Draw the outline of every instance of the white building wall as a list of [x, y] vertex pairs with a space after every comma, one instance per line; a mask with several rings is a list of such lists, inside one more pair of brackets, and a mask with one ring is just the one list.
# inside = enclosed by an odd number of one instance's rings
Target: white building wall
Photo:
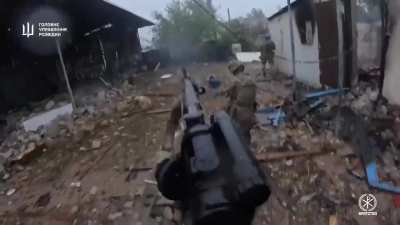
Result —
[[370, 69], [375, 67], [375, 68], [380, 66], [380, 60], [381, 38], [381, 26], [380, 22], [375, 22], [371, 23], [356, 23], [357, 29], [357, 43], [358, 63], [358, 67], [366, 71]]
[[[300, 38], [294, 15], [293, 16], [294, 39], [296, 56], [296, 76], [298, 80], [312, 86], [319, 87], [321, 86], [320, 79], [319, 54], [319, 47], [317, 26], [315, 29], [312, 45], [308, 45], [302, 44]], [[276, 46], [275, 56], [275, 66], [278, 71], [287, 74], [292, 74], [291, 45], [290, 38], [289, 17], [289, 13], [287, 12], [276, 17], [269, 21], [269, 26], [271, 37]]]
[[386, 57], [387, 62], [386, 63], [385, 78], [384, 82], [383, 95], [388, 99], [390, 103], [400, 105], [400, 65], [399, 61], [400, 57], [400, 16], [398, 13], [400, 9], [400, 1], [390, 1], [389, 12], [394, 20], [396, 20], [396, 22], [391, 35], [388, 50]]
[[391, 103], [400, 105], [400, 65], [399, 61], [400, 57], [400, 25], [398, 22], [395, 27], [392, 35], [390, 41], [388, 50], [385, 76], [383, 94]]

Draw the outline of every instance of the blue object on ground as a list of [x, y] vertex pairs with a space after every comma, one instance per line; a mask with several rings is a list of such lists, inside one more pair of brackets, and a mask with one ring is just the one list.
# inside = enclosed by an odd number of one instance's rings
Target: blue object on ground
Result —
[[[324, 91], [312, 92], [304, 95], [305, 99], [316, 98], [325, 97], [335, 95], [337, 95], [341, 93], [341, 90], [339, 89], [332, 89]], [[348, 88], [344, 88], [343, 90], [342, 88], [342, 93], [344, 93], [348, 91], [349, 90]]]
[[379, 179], [377, 169], [377, 165], [375, 161], [373, 161], [368, 164], [365, 169], [366, 170], [367, 180], [370, 186], [384, 191], [391, 192], [398, 194], [400, 194], [400, 187], [396, 187], [391, 184], [387, 182], [381, 182]]
[[217, 89], [221, 87], [222, 83], [220, 80], [214, 79], [210, 79], [208, 82], [210, 88], [215, 89]]
[[276, 127], [285, 122], [286, 115], [284, 111], [282, 111], [282, 108], [276, 108], [268, 107], [259, 110], [256, 112], [256, 116], [260, 123], [264, 125], [272, 125]]

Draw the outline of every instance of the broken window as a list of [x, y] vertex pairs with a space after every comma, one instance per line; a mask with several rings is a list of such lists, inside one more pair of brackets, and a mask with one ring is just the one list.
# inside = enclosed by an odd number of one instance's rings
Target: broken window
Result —
[[312, 45], [313, 43], [313, 38], [315, 30], [315, 20], [314, 9], [312, 1], [308, 0], [298, 0], [297, 6], [295, 12], [296, 23], [298, 30], [300, 38], [302, 44]]

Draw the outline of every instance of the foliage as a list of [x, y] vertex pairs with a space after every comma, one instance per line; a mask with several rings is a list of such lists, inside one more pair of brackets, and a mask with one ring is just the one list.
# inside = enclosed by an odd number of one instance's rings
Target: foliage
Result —
[[[211, 16], [206, 14], [203, 9], [191, 1], [182, 1], [174, 0], [166, 8], [165, 16], [158, 12], [154, 15], [159, 24], [155, 28], [156, 37], [154, 41], [156, 46], [163, 48], [168, 48], [174, 59], [182, 60], [188, 58], [195, 58], [198, 53], [201, 44], [211, 40], [216, 40], [217, 36], [218, 27], [215, 20]], [[207, 7], [204, 0], [198, 1], [212, 13], [215, 13], [215, 9]]]
[[164, 14], [156, 11], [155, 18], [158, 23], [154, 30], [156, 35], [153, 41], [156, 46], [162, 49], [168, 49], [173, 59], [181, 61], [187, 60], [223, 59], [228, 57], [231, 50], [232, 43], [240, 42], [245, 50], [254, 50], [256, 41], [259, 35], [268, 32], [267, 23], [267, 19], [262, 10], [253, 9], [246, 17], [235, 19], [228, 23], [218, 22], [216, 18], [216, 9], [211, 6], [206, 0], [186, 1], [173, 0], [167, 7]]
[[249, 51], [258, 50], [261, 44], [261, 39], [264, 35], [269, 33], [267, 18], [261, 9], [252, 9], [250, 13], [249, 13], [244, 17], [240, 17], [231, 21], [229, 25], [232, 30], [236, 35], [236, 39], [238, 39], [241, 44], [243, 49]]

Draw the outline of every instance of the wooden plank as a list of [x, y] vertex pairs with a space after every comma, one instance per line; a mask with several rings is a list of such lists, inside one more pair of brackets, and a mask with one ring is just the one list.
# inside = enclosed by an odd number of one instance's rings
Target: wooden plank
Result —
[[310, 157], [313, 156], [331, 153], [333, 151], [324, 151], [318, 150], [314, 150], [312, 151], [292, 152], [271, 152], [259, 154], [256, 155], [256, 159], [260, 162], [268, 162], [272, 161], [288, 159], [301, 157], [310, 156]]

